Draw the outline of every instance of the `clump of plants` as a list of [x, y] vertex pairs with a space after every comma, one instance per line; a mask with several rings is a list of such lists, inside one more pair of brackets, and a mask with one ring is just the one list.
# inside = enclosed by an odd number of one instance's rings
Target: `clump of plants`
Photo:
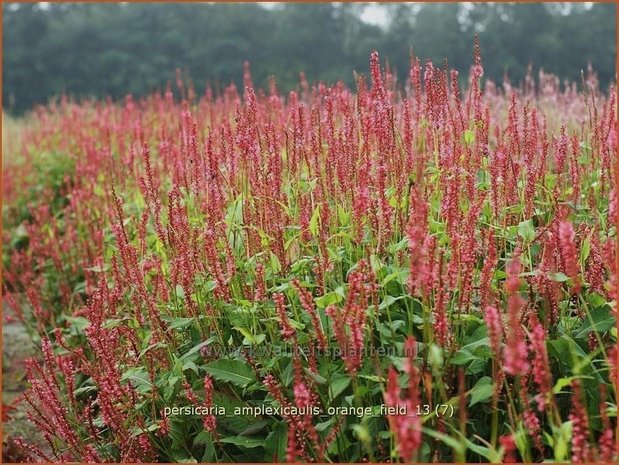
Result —
[[[478, 47], [465, 87], [457, 72], [412, 58], [408, 80], [402, 84], [371, 55], [369, 77], [360, 77], [355, 92], [341, 84], [302, 84], [288, 95], [254, 90], [247, 67], [244, 89], [198, 95], [179, 80], [180, 101], [169, 91], [139, 100], [127, 97], [123, 104], [64, 101], [38, 111], [24, 141], [27, 168], [20, 171], [26, 186], [39, 192], [28, 204], [28, 213], [4, 232], [4, 282], [6, 298], [40, 338], [41, 358], [28, 361], [30, 415], [49, 443], [49, 452], [17, 440], [32, 459], [51, 461], [125, 462], [154, 461], [334, 461], [576, 461], [615, 461], [616, 393], [616, 187], [612, 169], [616, 162], [616, 89], [601, 92], [592, 73], [582, 83], [560, 87], [555, 77], [543, 74], [519, 88], [482, 81], [483, 69]], [[31, 174], [41, 169], [39, 153], [61, 154], [62, 183], [52, 166], [49, 182]]]

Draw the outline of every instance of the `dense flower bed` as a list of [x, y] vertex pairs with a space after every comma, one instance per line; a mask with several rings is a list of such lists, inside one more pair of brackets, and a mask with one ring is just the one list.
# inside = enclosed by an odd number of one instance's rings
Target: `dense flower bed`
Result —
[[341, 84], [311, 86], [302, 78], [297, 91], [282, 97], [273, 82], [267, 94], [254, 89], [247, 66], [243, 92], [230, 85], [221, 95], [196, 95], [192, 86], [178, 79], [178, 100], [170, 90], [138, 101], [128, 96], [124, 103], [62, 100], [37, 110], [22, 125], [19, 154], [4, 154], [4, 294], [41, 346], [41, 358], [27, 362], [31, 416], [49, 442], [51, 452], [18, 440], [34, 459], [81, 461], [472, 461], [613, 460], [616, 417], [616, 300], [615, 88], [600, 92], [592, 72], [581, 83], [560, 85], [557, 78], [541, 73], [537, 81], [529, 77], [522, 87], [481, 85], [483, 70], [478, 51], [465, 90], [456, 73], [412, 58], [408, 81], [400, 84], [372, 53], [370, 78], [359, 77], [356, 93]]

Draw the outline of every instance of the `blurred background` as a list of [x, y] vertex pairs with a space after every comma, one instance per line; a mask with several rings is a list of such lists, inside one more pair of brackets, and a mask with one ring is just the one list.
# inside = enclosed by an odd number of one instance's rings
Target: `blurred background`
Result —
[[376, 48], [403, 82], [407, 75], [410, 48], [423, 60], [431, 59], [440, 67], [446, 57], [451, 67], [466, 75], [472, 62], [473, 36], [479, 34], [486, 77], [501, 83], [506, 72], [514, 85], [522, 80], [530, 63], [535, 77], [539, 69], [557, 74], [561, 79], [580, 80], [580, 71], [590, 63], [597, 72], [603, 90], [615, 79], [616, 19], [614, 4], [578, 3], [517, 4], [459, 3], [424, 4], [414, 3], [385, 4], [367, 3], [284, 4], [271, 2], [258, 4], [65, 4], [59, 3], [3, 4], [3, 106], [11, 114], [19, 114], [61, 93], [72, 95], [121, 98], [128, 94], [143, 95], [155, 90], [163, 90], [170, 81], [175, 91], [175, 69], [179, 68], [183, 76], [192, 80], [197, 93], [203, 93], [208, 81], [215, 91], [233, 82], [240, 87], [243, 81], [243, 61], [250, 60], [254, 85], [267, 89], [270, 76], [275, 76], [278, 88], [283, 92], [296, 88], [302, 70], [311, 83], [321, 79], [330, 84], [340, 79], [350, 85], [354, 84], [354, 71], [367, 74], [370, 51]]

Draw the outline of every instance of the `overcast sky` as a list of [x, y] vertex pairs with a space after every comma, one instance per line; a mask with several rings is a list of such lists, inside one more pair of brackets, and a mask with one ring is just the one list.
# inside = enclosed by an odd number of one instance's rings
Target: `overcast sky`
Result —
[[[367, 2], [364, 11], [360, 18], [365, 22], [381, 26], [386, 26], [388, 23], [388, 16], [385, 8], [384, 7], [384, 3], [378, 2]], [[285, 2], [259, 2], [267, 8], [273, 8], [279, 3], [287, 3]], [[556, 2], [563, 5], [565, 9], [565, 12], [569, 11], [569, 5], [565, 2]], [[594, 2], [583, 2], [587, 7], [591, 7]], [[458, 2], [465, 6], [470, 4], [472, 2]], [[407, 2], [413, 4], [417, 2]]]
[[382, 5], [378, 3], [370, 3], [365, 9], [361, 17], [361, 19], [369, 23], [383, 26], [387, 24], [387, 20], [388, 20], [386, 12]]
[[[382, 26], [386, 26], [388, 22], [388, 16], [383, 3], [379, 2], [368, 2], [365, 6], [361, 19], [368, 23]], [[270, 9], [281, 3], [287, 3], [285, 2], [255, 2], [260, 3], [265, 7]], [[586, 6], [590, 7], [594, 2], [583, 2]], [[50, 2], [39, 2], [44, 8]], [[471, 3], [472, 2], [458, 2], [464, 5]], [[562, 3], [569, 9], [569, 5], [564, 2], [557, 2]], [[207, 3], [216, 3], [214, 2], [204, 2]], [[412, 4], [416, 2], [408, 2]], [[125, 1], [120, 3], [126, 3]]]

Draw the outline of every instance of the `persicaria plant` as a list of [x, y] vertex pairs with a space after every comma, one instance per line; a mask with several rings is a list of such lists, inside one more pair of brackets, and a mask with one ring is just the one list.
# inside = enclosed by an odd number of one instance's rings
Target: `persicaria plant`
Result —
[[[599, 89], [593, 71], [580, 83], [560, 85], [557, 78], [542, 72], [522, 86], [485, 81], [478, 44], [469, 76], [412, 57], [408, 79], [402, 83], [371, 53], [369, 77], [359, 76], [357, 88], [319, 83], [282, 95], [273, 84], [268, 92], [253, 88], [249, 66], [245, 68], [245, 87], [198, 95], [179, 75], [178, 89], [117, 103], [65, 98], [35, 110], [21, 128], [20, 152], [4, 164], [3, 284], [6, 301], [28, 328], [41, 353], [27, 363], [29, 416], [46, 442], [15, 441], [32, 460], [101, 462], [260, 461], [358, 462], [365, 461], [616, 461], [616, 217], [616, 88]], [[236, 408], [259, 408], [270, 413], [233, 415]], [[327, 415], [326, 411], [363, 413]]]

